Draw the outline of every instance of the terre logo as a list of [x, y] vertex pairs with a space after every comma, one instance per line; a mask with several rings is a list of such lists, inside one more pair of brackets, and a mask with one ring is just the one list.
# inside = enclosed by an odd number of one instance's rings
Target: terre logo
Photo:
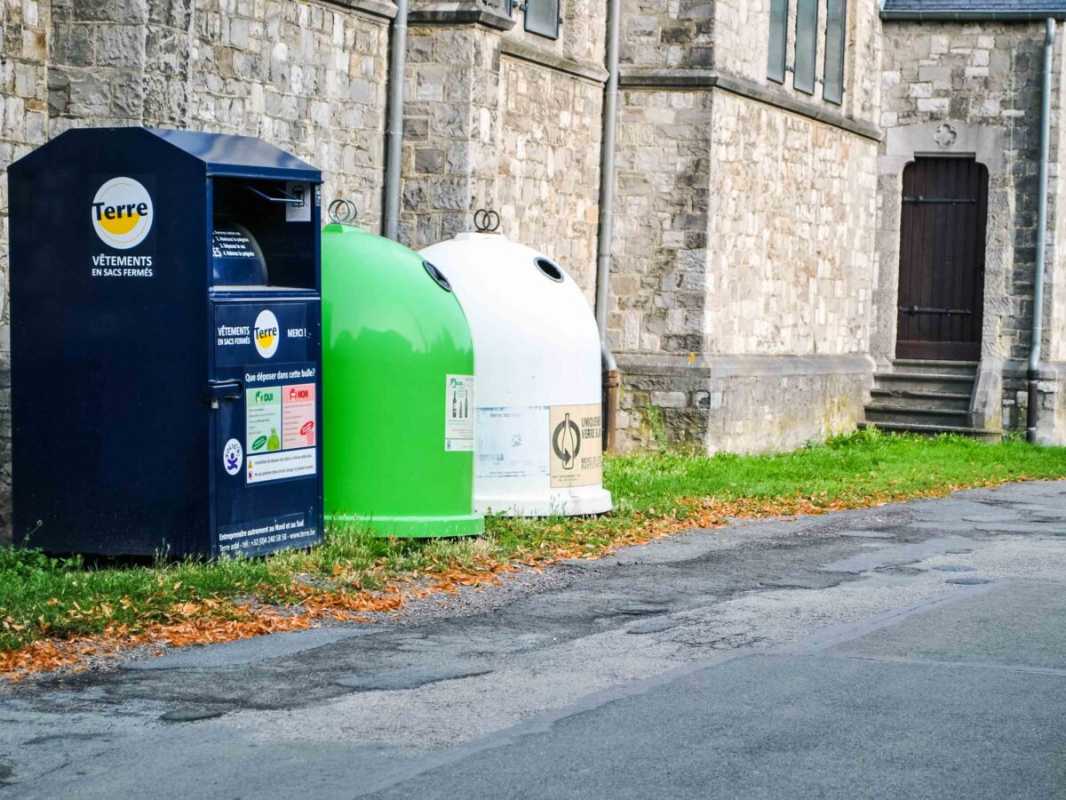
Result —
[[270, 310], [263, 310], [257, 316], [253, 330], [253, 339], [256, 349], [260, 356], [266, 359], [272, 358], [278, 349], [280, 338], [280, 330], [277, 318]]
[[152, 226], [153, 216], [153, 205], [149, 193], [141, 183], [129, 177], [116, 177], [105, 182], [97, 191], [91, 206], [91, 218], [94, 229], [101, 240], [112, 248], [124, 250], [136, 247], [146, 238]]

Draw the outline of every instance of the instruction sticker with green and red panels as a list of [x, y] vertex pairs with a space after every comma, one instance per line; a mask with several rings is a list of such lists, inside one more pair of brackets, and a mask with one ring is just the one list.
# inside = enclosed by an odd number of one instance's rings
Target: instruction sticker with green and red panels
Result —
[[248, 484], [314, 475], [316, 471], [316, 387], [313, 382], [249, 388], [246, 395], [246, 446], [247, 458], [246, 479]]

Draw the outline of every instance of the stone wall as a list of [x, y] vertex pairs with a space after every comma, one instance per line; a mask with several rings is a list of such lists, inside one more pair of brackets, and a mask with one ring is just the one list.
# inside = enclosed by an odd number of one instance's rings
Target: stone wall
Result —
[[709, 183], [712, 124], [710, 92], [632, 89], [621, 92], [616, 176], [616, 233], [613, 255], [608, 335], [614, 349], [620, 353], [686, 354], [702, 349], [707, 291], [707, 254]]
[[414, 248], [424, 247], [470, 228], [472, 210], [494, 203], [494, 184], [498, 169], [498, 136], [499, 72], [498, 35], [477, 25], [412, 25], [408, 35], [408, 55], [405, 91], [403, 181], [401, 239]]
[[503, 219], [509, 220], [508, 235], [543, 251], [564, 266], [584, 290], [591, 304], [594, 300], [600, 145], [603, 88], [599, 83], [569, 75], [552, 68], [505, 56], [501, 60], [503, 107], [498, 138], [500, 155], [494, 202]]
[[[174, 111], [187, 107], [183, 128], [257, 136], [290, 151], [322, 169], [324, 174], [323, 200], [345, 197], [357, 204], [360, 224], [376, 232], [380, 226], [384, 161], [383, 133], [387, 83], [389, 22], [385, 17], [327, 3], [274, 0], [195, 0], [187, 87], [162, 85], [168, 96], [180, 100], [162, 107]], [[182, 50], [176, 40], [161, 48], [166, 55]]]
[[[1001, 398], [977, 398], [981, 406], [1001, 403], [1002, 408], [980, 410], [989, 427], [1024, 428], [1027, 398], [1019, 381], [1030, 351], [1037, 223], [1040, 96], [1044, 27], [1042, 23], [978, 23], [890, 22], [885, 24], [882, 125], [886, 132], [879, 169], [879, 247], [882, 265], [875, 303], [877, 310], [873, 350], [880, 363], [887, 365], [894, 356], [899, 265], [900, 210], [903, 168], [918, 155], [970, 155], [989, 169], [989, 189], [984, 312], [980, 370], [988, 387], [1002, 387]], [[1060, 340], [1066, 290], [1062, 287], [1063, 257], [1055, 246], [1057, 230], [1049, 231], [1047, 323], [1045, 327], [1045, 358], [1061, 359], [1066, 352]], [[1057, 164], [1062, 127], [1056, 121], [1053, 135], [1050, 212], [1055, 219], [1061, 192]], [[1062, 41], [1056, 48], [1060, 70], [1055, 97], [1061, 94]]]
[[[1061, 212], [1054, 215], [1054, 226], [1049, 230], [1050, 256], [1047, 260], [1045, 323], [1047, 334], [1045, 345], [1045, 359], [1054, 363], [1066, 363], [1066, 252], [1058, 245], [1066, 241], [1066, 213]], [[1053, 71], [1052, 114], [1053, 125], [1050, 152], [1052, 160], [1056, 164], [1060, 163], [1061, 154], [1066, 153], [1066, 124], [1062, 124], [1062, 115], [1066, 110], [1066, 48], [1060, 27], [1057, 38]], [[1066, 175], [1061, 175], [1057, 169], [1050, 176], [1051, 209], [1066, 210]]]
[[[625, 37], [618, 176], [619, 189], [609, 334], [624, 375], [621, 442], [628, 448], [671, 442], [698, 442], [708, 450], [761, 451], [784, 449], [853, 429], [861, 417], [872, 370], [869, 349], [873, 291], [877, 273], [876, 232], [877, 129], [880, 20], [876, 1], [850, 4], [844, 102], [840, 107], [820, 100], [825, 41], [819, 43], [818, 86], [813, 97], [792, 90], [790, 73], [782, 87], [766, 79], [770, 0], [723, 0], [662, 5], [629, 0]], [[788, 63], [793, 62], [795, 27], [793, 2]]]
[[463, 2], [442, 11], [436, 3], [416, 3], [409, 35], [405, 98], [404, 176], [401, 238], [417, 249], [472, 228], [472, 211], [482, 207], [495, 208], [501, 215], [501, 232], [558, 260], [577, 280], [591, 302], [594, 294], [600, 143], [602, 124], [604, 5], [587, 0], [564, 2], [560, 39], [553, 40], [524, 31], [519, 10], [511, 17]]
[[666, 4], [658, 0], [622, 0], [623, 22], [620, 58], [623, 64], [638, 67], [654, 67], [676, 69], [710, 68], [715, 44], [714, 13], [716, 3], [709, 0], [681, 0]]
[[54, 0], [48, 63], [48, 130], [52, 137], [70, 127], [92, 125], [149, 125], [259, 136], [320, 166], [325, 174], [324, 197], [344, 196], [357, 202], [363, 224], [375, 230], [380, 220], [385, 93], [388, 53], [388, 4], [308, 0]]
[[868, 351], [875, 256], [877, 142], [722, 90], [714, 93], [713, 135], [711, 153], [710, 257], [705, 352], [712, 354], [777, 355], [841, 355]]

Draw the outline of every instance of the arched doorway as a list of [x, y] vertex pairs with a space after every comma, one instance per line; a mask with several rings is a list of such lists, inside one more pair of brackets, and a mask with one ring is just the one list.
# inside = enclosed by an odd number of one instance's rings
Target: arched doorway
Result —
[[980, 358], [984, 283], [988, 182], [988, 170], [972, 158], [918, 158], [904, 169], [902, 208], [896, 356], [901, 359], [976, 361]]

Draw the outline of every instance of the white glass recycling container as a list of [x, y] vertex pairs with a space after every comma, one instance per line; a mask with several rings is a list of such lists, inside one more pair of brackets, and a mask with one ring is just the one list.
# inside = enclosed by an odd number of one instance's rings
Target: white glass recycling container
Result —
[[478, 383], [476, 392], [475, 505], [478, 512], [520, 516], [583, 515], [607, 512], [612, 508], [611, 495], [602, 486], [602, 408], [601, 347], [595, 319], [583, 292], [561, 266], [537, 251], [496, 233], [463, 233], [450, 240], [433, 245], [420, 253], [446, 276], [466, 312], [473, 337]]

